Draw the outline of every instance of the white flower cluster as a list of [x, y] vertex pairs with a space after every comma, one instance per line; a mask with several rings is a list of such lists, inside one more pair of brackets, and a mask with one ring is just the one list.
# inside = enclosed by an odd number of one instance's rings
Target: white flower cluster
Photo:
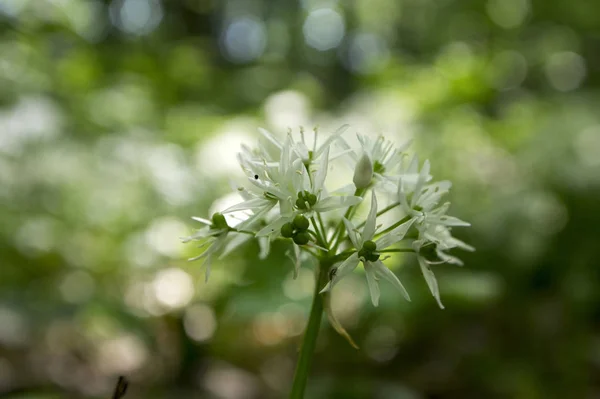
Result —
[[[207, 279], [209, 274], [211, 260], [215, 255], [224, 256], [251, 238], [257, 238], [261, 247], [261, 257], [267, 256], [272, 240], [284, 240], [291, 243], [297, 271], [303, 256], [315, 256], [322, 264], [333, 265], [329, 273], [329, 280], [320, 292], [327, 292], [362, 262], [373, 304], [377, 306], [379, 299], [378, 279], [383, 278], [399, 289], [406, 299], [410, 301], [408, 293], [396, 275], [385, 266], [386, 254], [397, 252], [410, 252], [416, 255], [423, 275], [438, 304], [442, 307], [437, 282], [430, 265], [445, 263], [462, 264], [459, 259], [447, 253], [451, 248], [474, 249], [451, 235], [451, 229], [456, 226], [469, 226], [469, 224], [446, 214], [450, 204], [441, 200], [451, 187], [450, 181], [432, 182], [428, 160], [421, 167], [416, 155], [411, 158], [404, 152], [409, 143], [398, 148], [381, 136], [375, 139], [358, 135], [359, 148], [353, 149], [342, 135], [349, 127], [345, 124], [319, 145], [318, 133], [315, 128], [312, 146], [307, 146], [304, 131], [300, 131], [300, 141], [294, 139], [290, 130], [283, 142], [264, 129], [259, 129], [264, 139], [258, 149], [243, 147], [238, 159], [248, 181], [247, 186], [238, 188], [242, 202], [213, 215], [211, 219], [193, 218], [206, 226], [183, 241], [200, 241], [204, 252], [194, 259], [205, 258]], [[327, 175], [334, 161], [350, 163], [353, 173], [352, 182], [332, 192], [325, 185]], [[393, 210], [400, 210], [404, 216], [385, 227], [381, 216]], [[370, 210], [365, 220], [357, 220], [357, 210], [365, 198], [370, 198]], [[229, 226], [225, 214], [242, 213], [245, 219], [234, 226]], [[378, 209], [378, 201], [382, 196], [391, 204], [382, 209]]]

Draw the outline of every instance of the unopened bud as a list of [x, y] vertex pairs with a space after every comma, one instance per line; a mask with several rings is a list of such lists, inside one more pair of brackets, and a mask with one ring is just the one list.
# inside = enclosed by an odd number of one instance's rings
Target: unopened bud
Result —
[[353, 181], [357, 189], [361, 189], [366, 188], [370, 185], [373, 174], [373, 166], [371, 161], [368, 155], [365, 152], [358, 162], [355, 168], [353, 179]]

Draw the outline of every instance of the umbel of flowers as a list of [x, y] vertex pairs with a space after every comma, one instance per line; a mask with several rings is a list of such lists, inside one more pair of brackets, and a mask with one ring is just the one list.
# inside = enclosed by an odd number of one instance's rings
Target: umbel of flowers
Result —
[[[207, 280], [210, 273], [211, 261], [216, 257], [224, 257], [250, 239], [258, 239], [262, 258], [268, 255], [271, 243], [276, 240], [288, 241], [296, 273], [306, 257], [314, 257], [318, 262], [316, 273], [317, 286], [292, 388], [291, 398], [302, 398], [323, 309], [327, 312], [335, 329], [353, 342], [332, 315], [327, 300], [328, 293], [359, 266], [363, 266], [372, 303], [377, 306], [380, 298], [379, 282], [383, 280], [397, 288], [407, 301], [411, 298], [399, 278], [384, 264], [392, 252], [414, 253], [428, 287], [439, 306], [443, 308], [432, 265], [448, 263], [462, 266], [460, 259], [447, 252], [455, 248], [474, 250], [470, 246], [452, 236], [452, 228], [470, 224], [447, 214], [451, 203], [442, 201], [452, 185], [449, 181], [433, 181], [429, 161], [419, 162], [417, 155], [410, 156], [405, 152], [408, 145], [398, 147], [381, 136], [374, 138], [357, 134], [359, 146], [353, 149], [344, 133], [349, 129], [346, 124], [321, 141], [315, 128], [312, 142], [308, 144], [302, 129], [297, 140], [290, 131], [282, 141], [264, 129], [259, 129], [263, 139], [257, 148], [242, 147], [238, 160], [247, 178], [247, 185], [238, 188], [240, 203], [213, 215], [208, 219], [193, 217], [205, 226], [183, 241], [200, 241], [201, 254], [190, 260], [203, 259]], [[351, 167], [347, 182], [332, 181], [335, 191], [325, 185], [328, 172], [338, 162], [340, 168]], [[361, 205], [369, 209], [366, 218], [358, 217]], [[226, 214], [236, 214], [238, 223], [227, 222]], [[390, 214], [401, 215], [390, 221]]]

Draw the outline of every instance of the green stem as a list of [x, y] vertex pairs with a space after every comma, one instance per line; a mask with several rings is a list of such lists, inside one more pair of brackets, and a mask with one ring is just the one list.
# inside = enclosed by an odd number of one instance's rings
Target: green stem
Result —
[[322, 219], [321, 214], [320, 212], [317, 212], [317, 219], [319, 223], [321, 230], [323, 239], [324, 239], [325, 244], [329, 245], [328, 244], [327, 235], [327, 231], [324, 223]]
[[324, 306], [323, 297], [319, 292], [321, 288], [325, 285], [328, 277], [328, 269], [330, 264], [322, 260], [318, 267], [316, 281], [311, 309], [298, 360], [294, 377], [290, 399], [303, 399], [316, 344]]
[[324, 247], [322, 248], [327, 248], [327, 244], [325, 241], [318, 228], [318, 224], [317, 223], [315, 220], [314, 215], [310, 220], [312, 223], [315, 231], [318, 244], [318, 245]]
[[401, 252], [406, 253], [412, 253], [416, 251], [414, 249], [406, 248], [401, 248], [397, 249], [387, 249], [379, 251], [376, 252], [383, 253], [399, 253]]

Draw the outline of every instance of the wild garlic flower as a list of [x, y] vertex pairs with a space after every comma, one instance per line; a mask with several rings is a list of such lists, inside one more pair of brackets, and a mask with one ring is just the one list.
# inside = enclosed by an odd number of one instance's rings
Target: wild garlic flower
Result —
[[[411, 243], [416, 252], [421, 270], [431, 292], [441, 308], [443, 307], [440, 297], [438, 285], [430, 265], [446, 263], [458, 265], [462, 265], [462, 261], [454, 256], [448, 255], [444, 251], [454, 248], [460, 248], [471, 252], [474, 248], [453, 237], [450, 228], [458, 226], [470, 226], [470, 224], [452, 216], [446, 214], [450, 205], [449, 201], [439, 205], [443, 196], [448, 193], [452, 182], [444, 181], [426, 184], [431, 179], [430, 172], [430, 162], [426, 160], [416, 180], [412, 182], [405, 182], [401, 176], [398, 184], [397, 199], [405, 213], [416, 223], [414, 225], [418, 232], [418, 239]], [[415, 170], [413, 162], [411, 169]]]
[[[340, 140], [336, 142], [348, 155], [352, 164], [359, 165], [368, 161], [372, 166], [372, 176], [377, 184], [382, 185], [388, 185], [391, 183], [394, 187], [399, 176], [402, 161], [405, 155], [404, 151], [408, 148], [411, 143], [410, 140], [399, 147], [395, 147], [394, 143], [381, 136], [374, 138], [364, 135], [357, 134], [357, 138], [360, 144], [360, 150], [356, 151], [352, 150], [350, 145], [344, 140]], [[355, 171], [355, 181], [357, 177]]]
[[354, 248], [353, 252], [337, 269], [321, 293], [328, 291], [344, 277], [350, 274], [362, 261], [364, 268], [372, 303], [378, 307], [380, 292], [377, 281], [379, 277], [386, 279], [402, 292], [404, 297], [410, 301], [409, 294], [395, 274], [385, 266], [380, 258], [382, 251], [394, 244], [402, 240], [414, 221], [410, 220], [374, 240], [376, 229], [377, 199], [373, 190], [370, 210], [361, 233], [347, 218], [343, 219], [349, 238]]
[[[205, 259], [207, 279], [212, 259], [226, 256], [251, 239], [258, 239], [261, 250], [260, 257], [267, 256], [273, 241], [279, 241], [289, 246], [287, 253], [292, 260], [294, 276], [309, 257], [318, 260], [317, 269], [321, 278], [321, 293], [330, 292], [339, 281], [354, 271], [359, 264], [363, 265], [372, 303], [378, 306], [380, 294], [378, 281], [383, 278], [396, 287], [408, 301], [409, 294], [398, 278], [385, 264], [386, 254], [396, 252], [412, 252], [416, 257], [429, 288], [441, 307], [438, 285], [431, 266], [443, 263], [462, 264], [460, 260], [447, 252], [455, 248], [474, 250], [470, 246], [452, 236], [452, 228], [469, 224], [447, 214], [449, 203], [441, 201], [452, 185], [448, 181], [432, 182], [429, 161], [425, 161], [421, 169], [416, 155], [409, 160], [405, 152], [408, 144], [398, 147], [382, 137], [358, 136], [359, 148], [351, 148], [342, 136], [349, 126], [344, 125], [321, 142], [316, 130], [312, 144], [308, 144], [303, 129], [298, 140], [289, 132], [282, 140], [264, 129], [260, 130], [264, 142], [254, 149], [244, 146], [238, 156], [238, 160], [247, 179], [247, 185], [237, 188], [240, 202], [212, 216], [212, 220], [193, 218], [206, 226], [183, 241], [199, 241], [204, 252], [191, 260]], [[334, 182], [341, 190], [331, 191], [327, 187], [328, 170], [341, 158], [346, 158], [354, 172], [351, 182]], [[406, 216], [382, 230], [380, 217], [392, 209], [400, 209]], [[368, 194], [371, 199], [371, 207], [365, 220], [358, 219], [356, 211]], [[243, 212], [245, 219], [235, 226], [227, 225], [224, 214]], [[378, 203], [383, 196], [391, 205], [378, 211]]]

